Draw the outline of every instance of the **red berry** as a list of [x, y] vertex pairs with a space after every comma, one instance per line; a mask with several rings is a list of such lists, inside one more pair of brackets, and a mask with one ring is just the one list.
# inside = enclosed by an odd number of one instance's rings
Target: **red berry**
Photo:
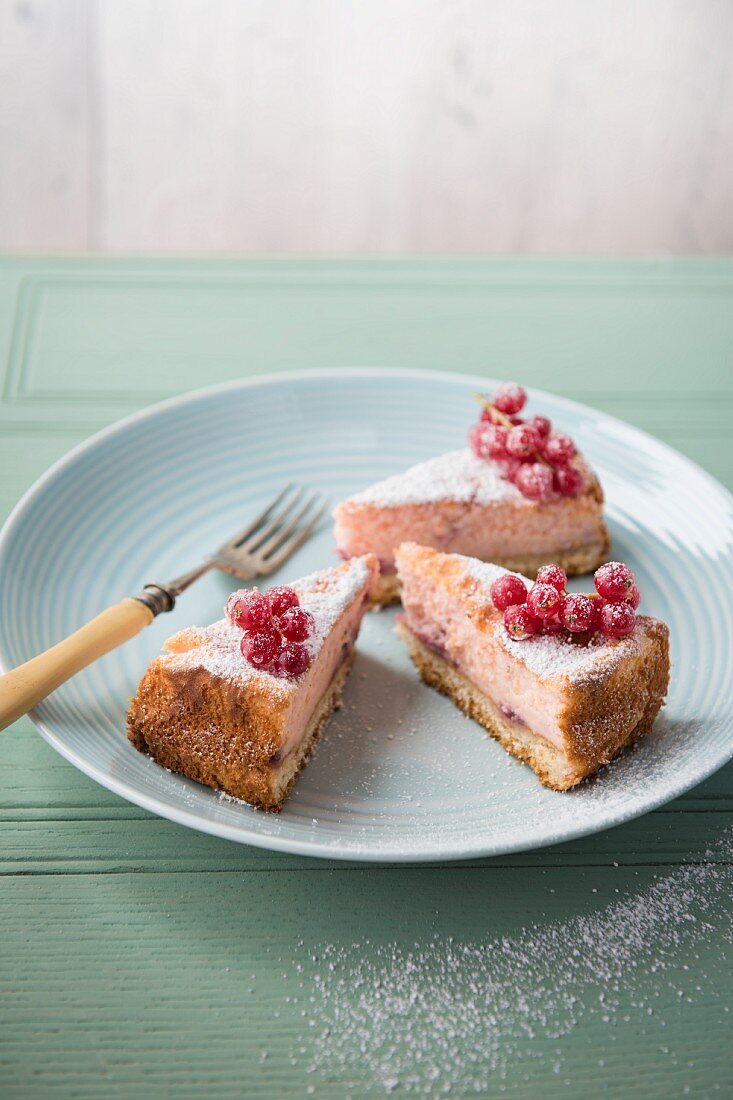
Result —
[[526, 403], [527, 397], [526, 393], [523, 388], [515, 383], [507, 383], [499, 389], [494, 399], [493, 403], [498, 410], [507, 415], [515, 414], [520, 412]]
[[516, 472], [513, 479], [514, 483], [524, 496], [531, 500], [544, 501], [551, 499], [553, 491], [553, 474], [549, 468], [540, 463], [523, 463]]
[[270, 625], [271, 615], [269, 604], [265, 596], [257, 590], [240, 590], [229, 597], [226, 607], [226, 614], [232, 623], [246, 630], [261, 631], [266, 631]]
[[545, 636], [552, 636], [562, 633], [564, 629], [561, 619], [556, 613], [540, 621], [539, 630], [539, 634]]
[[495, 424], [499, 424], [499, 413], [493, 408], [484, 407], [481, 412], [480, 421]]
[[507, 429], [502, 426], [481, 422], [472, 428], [469, 434], [469, 445], [476, 456], [484, 459], [488, 458], [495, 459], [505, 458], [507, 454], [506, 447]]
[[562, 466], [567, 465], [575, 454], [575, 447], [573, 441], [568, 436], [562, 435], [555, 435], [546, 440], [544, 444], [544, 455], [553, 465]]
[[539, 619], [543, 619], [556, 613], [561, 602], [561, 597], [556, 587], [550, 584], [536, 583], [530, 588], [527, 598], [527, 605], [531, 612]]
[[570, 497], [578, 495], [583, 487], [584, 481], [583, 476], [579, 470], [569, 465], [557, 468], [554, 472], [553, 481], [554, 488], [564, 497]]
[[241, 638], [240, 647], [242, 654], [250, 664], [259, 669], [266, 669], [275, 658], [280, 647], [280, 635], [275, 631], [268, 631], [264, 632], [245, 632]]
[[540, 439], [535, 429], [527, 425], [512, 427], [508, 432], [506, 442], [506, 449], [509, 455], [520, 458], [528, 458], [536, 452], [540, 443]]
[[314, 628], [314, 620], [312, 614], [301, 607], [292, 607], [287, 610], [278, 619], [276, 624], [281, 633], [288, 641], [299, 642], [305, 641], [310, 635]]
[[509, 481], [513, 481], [517, 472], [522, 464], [521, 460], [517, 458], [507, 458], [496, 461], [500, 473], [503, 478]]
[[556, 588], [560, 594], [564, 593], [567, 582], [567, 577], [565, 572], [558, 564], [548, 564], [540, 568], [537, 573], [536, 579], [538, 583], [549, 584]]
[[562, 622], [566, 629], [572, 633], [589, 631], [597, 628], [598, 610], [596, 606], [597, 601], [582, 593], [571, 593], [564, 600], [562, 611]]
[[634, 629], [636, 622], [636, 615], [629, 603], [607, 603], [600, 609], [599, 624], [601, 631], [609, 638], [619, 638], [629, 635]]
[[504, 611], [511, 606], [525, 604], [527, 597], [527, 588], [523, 580], [515, 575], [508, 573], [493, 582], [490, 591], [492, 602], [499, 611]]
[[627, 592], [624, 598], [624, 602], [629, 604], [632, 608], [634, 610], [638, 609], [641, 601], [641, 596], [638, 588], [635, 583]]
[[294, 679], [303, 674], [308, 668], [310, 664], [310, 656], [306, 647], [298, 642], [289, 642], [282, 647], [277, 655], [273, 671], [278, 676], [289, 679]]
[[299, 599], [297, 593], [291, 588], [287, 586], [276, 586], [268, 590], [266, 595], [272, 615], [278, 617], [288, 609], [299, 605]]
[[634, 575], [630, 568], [624, 563], [612, 561], [601, 566], [594, 574], [594, 581], [597, 592], [605, 599], [611, 602], [623, 601], [635, 583]]
[[549, 437], [551, 430], [551, 421], [545, 416], [535, 415], [526, 419], [526, 424], [534, 428], [541, 440], [545, 440]]
[[524, 640], [536, 634], [539, 627], [538, 621], [526, 605], [515, 605], [507, 609], [504, 614], [504, 625], [507, 632], [514, 640]]

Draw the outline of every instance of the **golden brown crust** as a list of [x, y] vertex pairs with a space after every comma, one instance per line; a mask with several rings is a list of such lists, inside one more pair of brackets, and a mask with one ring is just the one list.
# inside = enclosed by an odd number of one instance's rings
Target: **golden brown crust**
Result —
[[638, 693], [639, 707], [621, 709], [608, 725], [597, 723], [618, 700], [618, 694], [623, 688], [623, 677], [611, 679], [607, 696], [602, 684], [595, 685], [595, 692], [585, 693], [585, 688], [573, 689], [569, 711], [570, 752], [564, 752], [528, 728], [509, 721], [487, 696], [452, 665], [417, 639], [404, 623], [398, 623], [397, 632], [405, 642], [423, 681], [449, 697], [462, 711], [481, 725], [513, 756], [532, 767], [543, 785], [557, 791], [567, 790], [596, 773], [629, 745], [649, 731], [663, 702], [667, 687], [669, 669], [666, 626], [653, 622], [652, 635], [657, 643], [643, 668], [628, 669], [629, 680], [634, 680], [631, 694]]
[[[161, 656], [151, 662], [139, 685], [128, 711], [128, 731], [145, 731], [145, 739], [155, 741], [162, 751], [173, 751], [179, 731], [186, 729], [186, 753], [205, 762], [212, 753], [212, 730], [217, 732], [216, 751], [219, 761], [231, 759], [248, 768], [264, 767], [281, 744], [288, 708], [288, 696], [280, 698], [268, 692], [253, 679], [249, 681], [245, 693], [235, 683], [213, 674], [203, 667], [174, 665]], [[143, 734], [130, 732], [130, 738], [137, 748], [136, 737]]]
[[638, 656], [628, 658], [609, 668], [602, 677], [574, 684], [560, 722], [567, 753], [581, 769], [589, 765], [595, 770], [615, 757], [628, 742], [629, 730], [635, 731], [635, 739], [649, 732], [666, 696], [669, 680], [669, 631], [665, 624], [647, 616], [637, 616], [637, 629], [645, 633], [651, 644], [644, 647]]
[[355, 656], [354, 650], [338, 669], [315, 709], [300, 746], [281, 761], [273, 760], [273, 750], [264, 756], [264, 746], [277, 743], [277, 715], [273, 713], [273, 725], [268, 733], [261, 724], [257, 744], [250, 741], [250, 727], [229, 708], [224, 711], [220, 705], [221, 687], [211, 675], [200, 670], [209, 681], [208, 690], [200, 692], [196, 706], [186, 707], [171, 678], [160, 678], [154, 663], [144, 677], [128, 713], [128, 736], [134, 746], [163, 766], [269, 812], [280, 812], [298, 775], [308, 760], [341, 696], [341, 692]]

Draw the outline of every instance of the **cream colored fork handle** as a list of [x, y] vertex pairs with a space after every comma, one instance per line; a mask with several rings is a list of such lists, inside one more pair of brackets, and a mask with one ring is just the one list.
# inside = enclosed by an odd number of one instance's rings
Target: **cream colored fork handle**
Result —
[[136, 635], [154, 619], [153, 611], [139, 600], [127, 598], [107, 609], [69, 636], [46, 651], [0, 677], [0, 730], [5, 728], [36, 705], [68, 679], [100, 657]]

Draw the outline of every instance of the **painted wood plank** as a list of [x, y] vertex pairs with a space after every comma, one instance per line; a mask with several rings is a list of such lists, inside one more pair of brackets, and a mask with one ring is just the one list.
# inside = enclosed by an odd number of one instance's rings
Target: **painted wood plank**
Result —
[[[294, 870], [317, 874], [341, 872], [345, 866], [339, 861], [318, 860], [267, 851], [206, 836], [134, 809], [118, 817], [107, 812], [101, 817], [69, 814], [61, 820], [58, 814], [34, 814], [34, 820], [17, 813], [0, 812], [3, 834], [0, 875], [158, 873], [177, 873], [227, 871], [277, 871]], [[587, 866], [612, 868], [619, 866], [658, 866], [700, 862], [705, 859], [730, 859], [730, 854], [706, 857], [717, 837], [733, 830], [731, 812], [689, 812], [682, 806], [676, 812], [667, 810], [650, 813], [637, 821], [576, 841], [527, 853], [513, 854], [492, 859], [462, 861], [461, 866], [546, 868]], [[347, 862], [346, 866], [370, 875], [372, 866]]]
[[[0, 1075], [3, 1093], [20, 1097], [236, 1096], [331, 1097], [437, 1092], [448, 1083], [453, 1095], [576, 1096], [708, 1096], [733, 1092], [729, 1046], [732, 979], [730, 957], [731, 765], [683, 799], [622, 828], [550, 850], [469, 865], [380, 869], [324, 864], [237, 846], [160, 821], [106, 792], [58, 758], [25, 720], [3, 735], [0, 799], [3, 871], [0, 886]], [[28, 426], [0, 407], [0, 508], [6, 508], [42, 467], [89, 428], [148, 398], [118, 367], [122, 385], [108, 404], [83, 404], [75, 392], [85, 376], [72, 374], [69, 392], [27, 410]], [[626, 392], [596, 389], [594, 402], [641, 424], [731, 476], [727, 434], [731, 373], [721, 375], [719, 389], [690, 402], [682, 369], [673, 369], [660, 395], [639, 393], [639, 377], [622, 380]], [[0, 297], [0, 330], [13, 311], [18, 281], [33, 272], [125, 271], [130, 280], [152, 270], [180, 274], [189, 265], [58, 265], [0, 263], [0, 281], [13, 270], [13, 291]], [[626, 265], [605, 269], [609, 295], [627, 271]], [[240, 265], [212, 264], [211, 273], [238, 276]], [[320, 265], [293, 266], [300, 286]], [[282, 264], [253, 266], [282, 281]], [[466, 266], [446, 266], [458, 287]], [[387, 263], [381, 269], [387, 287], [396, 269]], [[419, 263], [410, 269], [419, 281], [428, 270]], [[704, 265], [715, 282], [725, 269]], [[572, 387], [560, 365], [556, 381]]]
[[51, 3], [21, 2], [0, 5], [0, 86], [2, 90], [0, 125], [0, 249], [79, 250], [89, 248], [88, 217], [91, 165], [94, 149], [90, 118], [91, 108], [89, 78], [91, 62], [90, 5], [81, 0], [55, 0]]
[[42, 876], [4, 880], [0, 889], [2, 1072], [6, 1095], [31, 1097], [168, 1096], [336, 1097], [390, 1094], [450, 1095], [585, 1096], [711, 1097], [730, 1093], [733, 1083], [729, 1054], [731, 969], [727, 904], [731, 883], [730, 867], [649, 869], [453, 869], [329, 873]]
[[[0, 266], [4, 289], [0, 319], [0, 354], [6, 363], [0, 418], [11, 424], [66, 423], [92, 428], [159, 398], [205, 384], [300, 367], [332, 368], [370, 364], [459, 370], [520, 376], [525, 382], [624, 411], [636, 400], [658, 426], [668, 406], [679, 429], [707, 432], [710, 404], [731, 401], [729, 359], [733, 336], [733, 268], [730, 264], [560, 264], [468, 262], [426, 263], [346, 263], [165, 265], [134, 261], [122, 263], [37, 263]], [[718, 427], [724, 432], [727, 420], [719, 413]]]
[[590, 8], [580, 0], [464, 2], [447, 6], [438, 0], [383, 0], [365, 5], [293, 0], [275, 6], [259, 0], [210, 6], [195, 0], [100, 0], [95, 45], [95, 84], [100, 122], [98, 240], [107, 249], [276, 252], [653, 253], [726, 252], [733, 243], [733, 157], [733, 68], [728, 47], [733, 29], [733, 11], [718, 0], [689, 5], [603, 0]]

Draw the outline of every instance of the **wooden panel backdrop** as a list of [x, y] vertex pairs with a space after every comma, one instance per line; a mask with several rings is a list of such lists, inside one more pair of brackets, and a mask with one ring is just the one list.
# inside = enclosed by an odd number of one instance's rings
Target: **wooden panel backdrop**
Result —
[[733, 4], [726, 0], [450, 0], [124, 0], [0, 0], [0, 248], [29, 250], [324, 253], [401, 252], [664, 254], [726, 253], [733, 247]]

